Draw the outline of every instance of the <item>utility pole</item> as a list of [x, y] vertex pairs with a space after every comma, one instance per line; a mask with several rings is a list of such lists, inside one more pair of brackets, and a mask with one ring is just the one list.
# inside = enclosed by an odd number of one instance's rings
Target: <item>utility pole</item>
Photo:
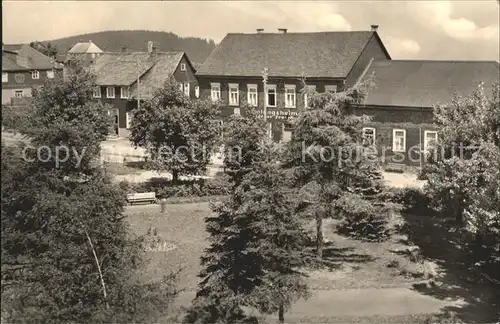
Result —
[[136, 61], [137, 69], [137, 109], [141, 108], [140, 107], [140, 77], [139, 64], [139, 60], [137, 57]]
[[264, 101], [263, 114], [267, 132], [269, 132], [267, 122], [267, 108], [268, 100], [267, 89], [268, 73], [268, 69], [266, 68], [264, 68], [262, 72], [263, 83], [264, 91]]

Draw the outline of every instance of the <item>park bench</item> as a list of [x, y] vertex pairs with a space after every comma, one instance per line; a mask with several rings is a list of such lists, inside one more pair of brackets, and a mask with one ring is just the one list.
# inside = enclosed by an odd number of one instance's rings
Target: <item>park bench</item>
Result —
[[144, 193], [139, 193], [127, 194], [127, 199], [128, 203], [132, 205], [133, 204], [155, 203], [156, 201], [156, 197], [155, 192], [146, 192]]
[[396, 163], [388, 163], [385, 168], [385, 171], [389, 172], [404, 173], [405, 167], [405, 165], [404, 164]]

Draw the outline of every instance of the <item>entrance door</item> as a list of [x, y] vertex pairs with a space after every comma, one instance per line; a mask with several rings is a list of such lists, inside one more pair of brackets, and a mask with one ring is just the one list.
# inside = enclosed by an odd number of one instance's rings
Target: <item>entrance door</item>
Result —
[[112, 116], [112, 122], [110, 131], [110, 135], [114, 136], [118, 136], [119, 133], [118, 132], [119, 124], [118, 109], [111, 109], [109, 110], [108, 111], [108, 115]]

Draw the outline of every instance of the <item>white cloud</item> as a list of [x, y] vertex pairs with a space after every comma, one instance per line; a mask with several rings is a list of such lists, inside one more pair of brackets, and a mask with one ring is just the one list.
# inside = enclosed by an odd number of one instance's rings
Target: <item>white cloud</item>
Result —
[[288, 23], [293, 22], [294, 31], [298, 32], [305, 31], [344, 30], [351, 30], [351, 26], [347, 20], [341, 15], [337, 11], [335, 4], [324, 2], [304, 2], [298, 1], [290, 2], [286, 1], [272, 2], [227, 1], [222, 2], [227, 6], [257, 17], [270, 21], [279, 28], [280, 27], [286, 28], [292, 26], [284, 26], [283, 23]]
[[475, 22], [462, 17], [458, 18], [452, 18], [453, 10], [453, 5], [451, 1], [438, 1], [430, 2], [424, 1], [416, 2], [409, 2], [408, 5], [411, 11], [416, 13], [416, 17], [424, 21], [428, 21], [432, 25], [440, 28], [449, 36], [456, 39], [463, 40], [479, 39], [480, 40], [497, 40], [499, 37], [499, 28], [498, 24], [487, 26], [481, 28], [477, 26]]
[[414, 40], [407, 38], [400, 38], [391, 36], [387, 36], [382, 38], [386, 45], [391, 56], [395, 58], [411, 58], [415, 57], [421, 50], [419, 43]]
[[324, 28], [328, 30], [333, 30], [350, 31], [352, 28], [348, 21], [347, 21], [342, 15], [334, 13], [330, 13], [332, 14], [328, 14], [320, 16], [318, 20], [319, 25], [323, 28]]

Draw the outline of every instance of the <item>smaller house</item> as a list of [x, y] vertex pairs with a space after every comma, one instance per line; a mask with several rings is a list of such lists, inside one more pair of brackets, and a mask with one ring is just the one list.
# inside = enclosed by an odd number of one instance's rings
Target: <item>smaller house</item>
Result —
[[155, 89], [160, 88], [171, 75], [178, 81], [183, 92], [188, 96], [193, 98], [199, 96], [198, 84], [194, 69], [187, 55], [183, 52], [158, 52], [150, 41], [147, 52], [130, 52], [102, 53], [92, 66], [97, 76], [96, 82], [97, 86], [94, 92], [94, 97], [112, 105], [113, 109], [109, 113], [114, 116], [114, 127], [115, 135], [128, 138], [131, 119], [130, 111], [136, 107], [138, 102], [150, 99]]
[[71, 60], [77, 58], [81, 59], [85, 63], [91, 63], [104, 52], [95, 44], [90, 40], [87, 42], [80, 42], [74, 45], [67, 53], [66, 60]]
[[379, 155], [384, 157], [385, 162], [396, 163], [418, 166], [425, 162], [425, 154], [420, 155], [421, 151], [427, 152], [438, 139], [439, 130], [434, 123], [433, 114], [433, 107], [438, 104], [450, 103], [455, 93], [468, 96], [482, 83], [487, 94], [491, 93], [492, 85], [499, 81], [499, 63], [492, 61], [443, 61], [421, 60], [392, 60], [386, 61], [373, 62], [364, 75], [362, 81], [370, 82], [374, 85], [366, 97], [363, 105], [356, 108], [358, 114], [371, 115], [373, 119], [363, 130], [366, 139], [374, 143]]
[[42, 86], [46, 80], [62, 77], [63, 73], [63, 66], [57, 63], [51, 58], [38, 51], [27, 44], [19, 44], [15, 45], [4, 45], [2, 53], [2, 104], [10, 103], [12, 99], [26, 97], [31, 97], [32, 93], [32, 88], [38, 86]]

